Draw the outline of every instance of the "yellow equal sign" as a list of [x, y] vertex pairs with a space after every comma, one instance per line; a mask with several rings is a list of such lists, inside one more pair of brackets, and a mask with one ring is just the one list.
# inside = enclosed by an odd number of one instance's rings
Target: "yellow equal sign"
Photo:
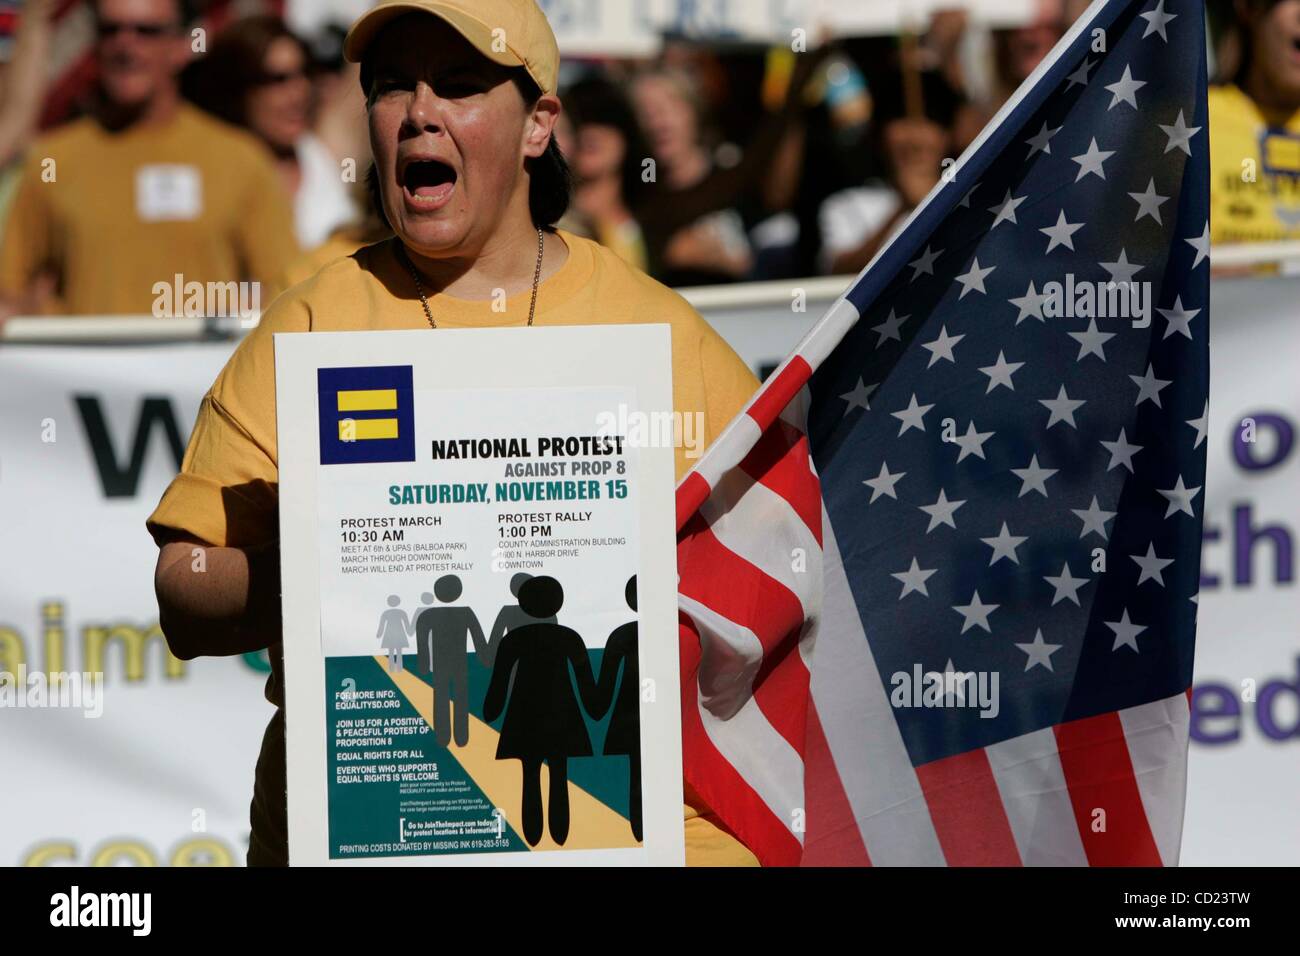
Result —
[[1264, 142], [1265, 164], [1269, 168], [1290, 173], [1300, 173], [1300, 140], [1290, 135], [1269, 134]]
[[[398, 406], [397, 389], [378, 389], [374, 390], [347, 390], [337, 392], [337, 410], [341, 413], [351, 412], [396, 410]], [[339, 438], [342, 442], [398, 438], [398, 422], [397, 418], [353, 419], [348, 418], [338, 421]]]

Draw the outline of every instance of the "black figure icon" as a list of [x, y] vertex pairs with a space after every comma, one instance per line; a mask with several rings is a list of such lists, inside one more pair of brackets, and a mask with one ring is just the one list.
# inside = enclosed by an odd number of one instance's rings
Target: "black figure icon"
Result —
[[[486, 647], [482, 629], [472, 609], [466, 607], [434, 606], [421, 611], [416, 622], [417, 646], [422, 646], [427, 640], [432, 667], [434, 733], [438, 746], [447, 747], [453, 735], [457, 746], [466, 746], [469, 734], [469, 705], [467, 631], [473, 642], [477, 654], [484, 654]], [[451, 604], [461, 596], [462, 584], [456, 575], [446, 575], [435, 581], [434, 594], [443, 605]]]
[[569, 676], [571, 667], [584, 708], [594, 716], [595, 683], [586, 646], [577, 631], [543, 619], [554, 617], [563, 605], [563, 591], [557, 579], [541, 575], [524, 582], [518, 593], [520, 607], [533, 618], [542, 619], [510, 631], [500, 642], [484, 706], [484, 717], [489, 723], [505, 712], [495, 758], [522, 760], [522, 819], [524, 836], [530, 847], [537, 844], [543, 833], [540, 769], [544, 761], [549, 770], [549, 801], [546, 815], [552, 840], [562, 846], [568, 838], [570, 820], [567, 781], [568, 759], [593, 754], [584, 719]]
[[[511, 631], [529, 624], [537, 623], [538, 619], [528, 615], [517, 603], [503, 606], [497, 615], [489, 636], [486, 653], [478, 659], [490, 669], [493, 664], [496, 652], [502, 638]], [[521, 586], [533, 577], [529, 573], [521, 572], [512, 576], [510, 583], [510, 591], [517, 601]], [[556, 618], [552, 615], [542, 620], [547, 623], [556, 623]]]
[[[626, 755], [629, 759], [629, 820], [634, 837], [639, 843], [642, 839], [641, 757], [639, 725], [639, 704], [640, 686], [638, 660], [638, 623], [634, 620], [619, 627], [612, 632], [604, 648], [597, 685], [596, 704], [602, 714], [612, 703], [613, 707], [603, 747], [603, 755]], [[625, 590], [625, 598], [632, 611], [637, 610], [636, 579], [635, 575], [628, 580]], [[617, 680], [620, 666], [622, 670], [621, 684]], [[616, 682], [619, 693], [614, 697]]]

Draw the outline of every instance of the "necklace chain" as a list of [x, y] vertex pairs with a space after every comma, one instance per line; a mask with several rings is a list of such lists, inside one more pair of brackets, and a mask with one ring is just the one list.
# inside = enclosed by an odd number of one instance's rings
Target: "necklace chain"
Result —
[[[437, 328], [419, 272], [409, 257], [403, 244], [398, 239], [397, 250], [404, 265], [412, 278], [418, 294], [427, 320], [431, 328]], [[543, 260], [544, 246], [544, 231], [538, 228], [538, 251], [531, 293], [530, 304], [527, 326], [531, 327], [534, 323], [535, 310]]]

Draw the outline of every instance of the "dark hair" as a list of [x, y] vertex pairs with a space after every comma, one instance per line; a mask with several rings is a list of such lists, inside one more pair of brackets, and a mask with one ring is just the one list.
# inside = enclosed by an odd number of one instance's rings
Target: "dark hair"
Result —
[[[539, 228], [553, 230], [554, 226], [566, 213], [572, 199], [573, 181], [569, 165], [552, 134], [542, 156], [526, 161], [530, 177], [529, 207], [533, 223]], [[514, 69], [512, 77], [526, 105], [532, 108], [543, 95], [542, 90], [523, 67]]]
[[229, 25], [216, 36], [207, 55], [193, 62], [182, 75], [181, 90], [183, 96], [207, 112], [236, 126], [247, 127], [247, 96], [261, 81], [264, 75], [263, 66], [268, 49], [279, 39], [289, 39], [299, 47], [309, 68], [312, 57], [304, 42], [278, 17], [267, 15], [244, 18]]
[[621, 191], [624, 204], [629, 208], [637, 208], [648, 191], [648, 185], [642, 177], [642, 161], [651, 155], [645, 136], [630, 102], [620, 87], [606, 79], [599, 77], [590, 77], [579, 81], [566, 90], [563, 97], [566, 111], [570, 116], [575, 131], [585, 125], [607, 126], [617, 130], [624, 140], [625, 153], [621, 175]]
[[[1221, 81], [1243, 85], [1248, 79], [1256, 53], [1254, 48], [1253, 25], [1251, 20], [1255, 17], [1267, 14], [1280, 0], [1245, 0], [1245, 10], [1240, 10], [1235, 3], [1231, 3], [1226, 13], [1230, 26], [1225, 25], [1225, 33], [1229, 29], [1235, 28], [1238, 42], [1238, 58], [1236, 64], [1222, 75], [1215, 78]], [[1213, 26], [1216, 15], [1222, 13], [1210, 6], [1207, 10], [1207, 17]]]
[[[530, 176], [529, 201], [530, 216], [535, 226], [553, 232], [555, 225], [567, 211], [572, 197], [573, 183], [570, 169], [552, 134], [545, 151], [541, 156], [527, 160], [526, 167]], [[530, 109], [542, 97], [542, 91], [523, 67], [512, 69], [512, 78], [525, 103]], [[384, 209], [377, 169], [372, 162], [366, 178], [366, 187], [374, 212], [385, 227], [393, 229]], [[363, 61], [361, 69], [362, 86], [369, 96], [370, 73], [367, 62]]]

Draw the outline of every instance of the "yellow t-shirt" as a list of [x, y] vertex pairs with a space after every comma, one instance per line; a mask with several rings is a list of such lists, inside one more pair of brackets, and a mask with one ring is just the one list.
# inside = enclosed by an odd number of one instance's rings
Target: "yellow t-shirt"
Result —
[[185, 303], [155, 291], [156, 282], [174, 286], [177, 273], [188, 283], [260, 282], [263, 308], [274, 296], [276, 282], [297, 254], [290, 201], [265, 148], [249, 135], [183, 104], [166, 124], [110, 132], [91, 118], [75, 121], [35, 143], [30, 149], [0, 244], [0, 296], [20, 297], [38, 273], [49, 271], [56, 277], [59, 308], [71, 314], [153, 314], [156, 305], [182, 315]]
[[[266, 544], [277, 538], [277, 445], [272, 334], [279, 332], [315, 332], [429, 328], [412, 280], [395, 254], [395, 240], [386, 240], [335, 261], [279, 297], [236, 351], [204, 399], [179, 473], [147, 523], [158, 544], [179, 538], [217, 546], [250, 547]], [[671, 325], [674, 409], [684, 414], [703, 413], [705, 444], [714, 440], [755, 391], [759, 382], [732, 349], [680, 296], [629, 266], [597, 243], [560, 231], [570, 253], [566, 262], [538, 288], [536, 326], [659, 323]], [[688, 864], [756, 865], [755, 857], [717, 824], [710, 811], [693, 796], [685, 809]], [[493, 312], [491, 301], [468, 301], [435, 294], [428, 302], [440, 328], [523, 326], [527, 320], [530, 289], [507, 300], [505, 313]], [[283, 787], [283, 757], [266, 751], [278, 731], [273, 724], [258, 764], [258, 787], [270, 792]], [[281, 662], [274, 649], [267, 698], [282, 708]], [[675, 452], [677, 476], [682, 477], [695, 462], [682, 447]], [[255, 794], [253, 816], [264, 813]], [[279, 642], [279, 634], [268, 636], [268, 643]]]
[[1211, 239], [1213, 244], [1274, 241], [1300, 239], [1300, 111], [1288, 114], [1268, 113], [1234, 84], [1211, 87], [1208, 93], [1211, 172]]
[[287, 289], [307, 280], [326, 265], [335, 260], [349, 256], [363, 246], [373, 243], [385, 237], [385, 233], [373, 234], [368, 238], [363, 237], [368, 230], [363, 227], [348, 227], [336, 231], [319, 246], [305, 252], [293, 261], [286, 270], [279, 284], [280, 288]]

